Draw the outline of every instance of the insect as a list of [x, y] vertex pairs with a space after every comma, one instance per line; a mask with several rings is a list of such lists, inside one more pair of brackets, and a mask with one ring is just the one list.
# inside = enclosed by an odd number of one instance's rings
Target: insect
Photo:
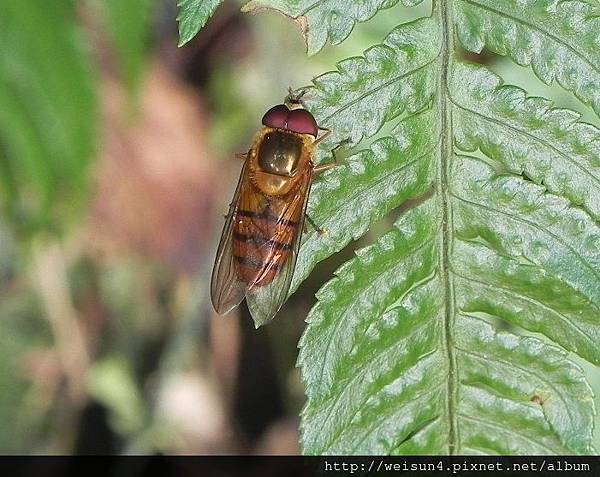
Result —
[[[263, 127], [256, 135], [249, 152], [240, 155], [245, 161], [226, 220], [217, 252], [211, 280], [211, 297], [214, 308], [220, 314], [225, 314], [234, 308], [245, 298], [257, 327], [271, 320], [281, 307], [288, 294], [301, 239], [309, 193], [314, 174], [335, 166], [336, 162], [317, 166], [313, 165], [313, 153], [317, 144], [329, 135], [330, 131], [319, 127], [311, 113], [305, 109], [299, 99], [290, 95], [284, 104], [277, 105], [268, 110], [262, 118]], [[325, 131], [319, 138], [319, 131]]]

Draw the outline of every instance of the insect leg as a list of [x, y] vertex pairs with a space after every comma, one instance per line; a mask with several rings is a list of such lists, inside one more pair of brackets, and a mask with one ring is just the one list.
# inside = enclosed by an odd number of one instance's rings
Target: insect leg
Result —
[[313, 170], [315, 174], [318, 174], [327, 170], [332, 169], [338, 166], [339, 164], [335, 159], [334, 162], [329, 163], [325, 164], [321, 164], [317, 166], [315, 166]]
[[[318, 234], [322, 236], [327, 235], [327, 230], [319, 227], [316, 224], [307, 213], [305, 216], [306, 220]], [[306, 223], [305, 226], [306, 228]]]
[[332, 134], [332, 130], [330, 129], [319, 127], [319, 130], [324, 131], [325, 131], [322, 135], [313, 142], [313, 146], [317, 146], [317, 145], [328, 137]]
[[[315, 166], [314, 171], [317, 174], [324, 171], [337, 167], [342, 162], [338, 158], [339, 149], [345, 145], [351, 142], [350, 138], [347, 138], [342, 141], [332, 150], [333, 162], [322, 164]], [[330, 134], [330, 132], [332, 131], [328, 130]]]

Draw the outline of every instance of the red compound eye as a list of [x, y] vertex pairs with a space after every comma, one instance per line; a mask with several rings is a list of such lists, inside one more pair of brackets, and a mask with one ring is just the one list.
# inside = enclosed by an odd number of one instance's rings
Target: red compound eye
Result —
[[312, 114], [306, 110], [302, 109], [295, 109], [290, 111], [287, 120], [287, 129], [300, 134], [309, 134], [315, 137], [318, 135], [318, 126]]
[[318, 126], [312, 114], [306, 110], [302, 109], [297, 109], [289, 110], [286, 105], [282, 104], [273, 107], [266, 112], [262, 120], [262, 124], [269, 127], [284, 129], [301, 134], [310, 134], [317, 138], [318, 132]]
[[281, 104], [273, 107], [266, 112], [262, 119], [262, 124], [269, 127], [285, 129], [287, 128], [287, 119], [290, 112], [287, 106], [283, 104]]

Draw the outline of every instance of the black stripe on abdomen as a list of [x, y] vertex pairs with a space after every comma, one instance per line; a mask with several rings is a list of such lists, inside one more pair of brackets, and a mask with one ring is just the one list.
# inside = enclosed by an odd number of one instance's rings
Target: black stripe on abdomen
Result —
[[269, 222], [280, 225], [289, 226], [294, 226], [298, 225], [298, 222], [288, 219], [283, 219], [276, 215], [270, 212], [268, 208], [261, 212], [251, 211], [240, 209], [237, 210], [237, 214], [244, 217], [254, 218], [259, 219], [263, 219]]
[[291, 243], [285, 243], [272, 239], [268, 239], [264, 237], [257, 235], [249, 235], [241, 233], [234, 231], [233, 234], [234, 239], [248, 244], [253, 244], [259, 246], [265, 246], [277, 250], [291, 250], [292, 248]]

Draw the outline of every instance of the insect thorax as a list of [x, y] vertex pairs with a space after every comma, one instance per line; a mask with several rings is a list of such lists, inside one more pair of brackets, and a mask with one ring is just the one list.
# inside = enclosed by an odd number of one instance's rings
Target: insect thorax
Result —
[[264, 135], [259, 145], [257, 153], [258, 166], [264, 172], [272, 174], [291, 177], [295, 174], [301, 157], [303, 144], [301, 138], [295, 134], [280, 130], [274, 130]]

